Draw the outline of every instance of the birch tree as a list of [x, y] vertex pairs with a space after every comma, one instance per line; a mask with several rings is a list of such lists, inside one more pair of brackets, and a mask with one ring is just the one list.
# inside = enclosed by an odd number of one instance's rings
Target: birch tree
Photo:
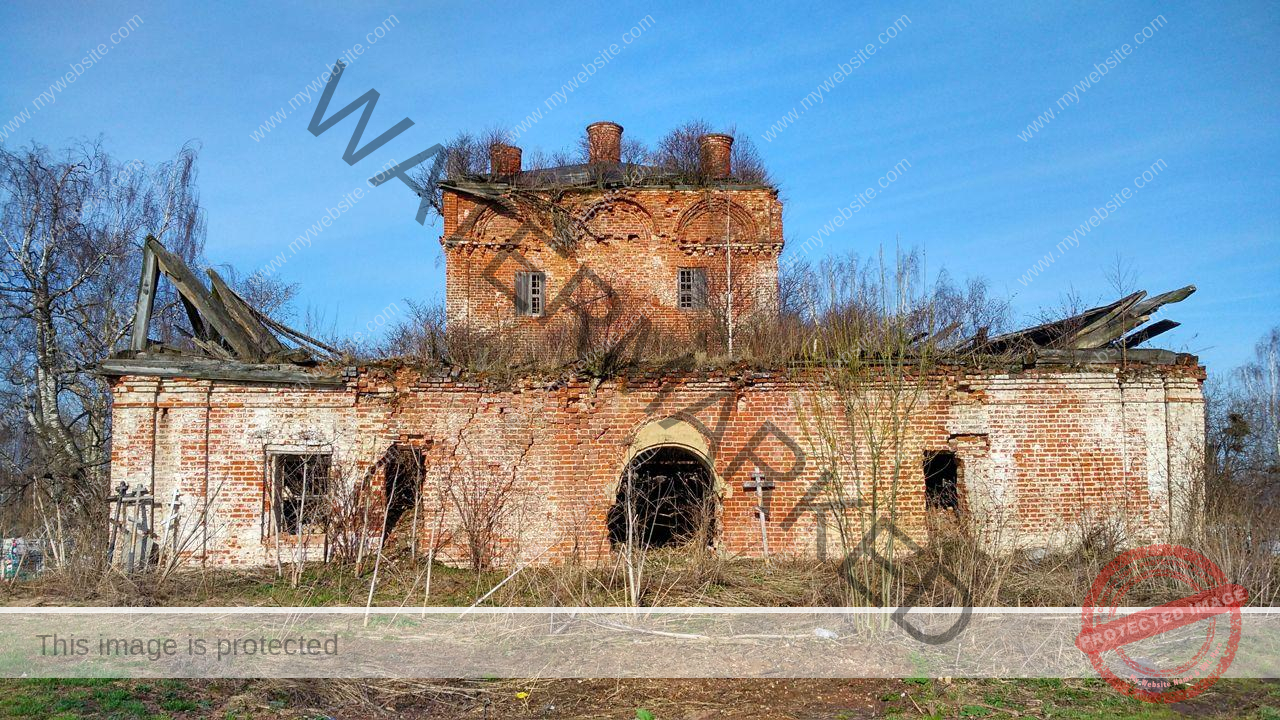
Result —
[[[194, 262], [203, 249], [204, 223], [196, 189], [196, 149], [184, 146], [172, 161], [151, 167], [138, 160], [123, 163], [109, 156], [99, 143], [89, 142], [56, 153], [38, 144], [18, 150], [0, 149], [0, 359], [4, 375], [0, 393], [5, 419], [17, 425], [7, 429], [21, 438], [0, 448], [1, 460], [12, 474], [65, 509], [91, 516], [102, 509], [109, 458], [109, 388], [92, 368], [130, 333], [144, 238], [152, 234], [183, 259]], [[173, 340], [179, 324], [171, 295], [161, 297], [152, 335]]]

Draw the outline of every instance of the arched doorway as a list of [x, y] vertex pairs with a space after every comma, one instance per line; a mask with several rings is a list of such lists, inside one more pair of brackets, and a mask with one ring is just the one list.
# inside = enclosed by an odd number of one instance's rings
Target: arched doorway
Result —
[[618, 545], [630, 543], [644, 547], [678, 546], [695, 543], [710, 544], [716, 536], [717, 507], [712, 474], [705, 461], [697, 452], [678, 445], [662, 445], [637, 452], [624, 470], [607, 520], [611, 544]]

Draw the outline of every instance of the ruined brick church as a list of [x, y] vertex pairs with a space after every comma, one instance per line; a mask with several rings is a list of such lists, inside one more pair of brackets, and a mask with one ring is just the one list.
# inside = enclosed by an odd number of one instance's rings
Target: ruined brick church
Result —
[[[972, 357], [1001, 357], [1000, 361], [938, 364], [898, 436], [891, 465], [868, 474], [866, 464], [889, 462], [868, 452], [816, 368], [633, 369], [608, 377], [568, 373], [500, 382], [457, 368], [388, 361], [355, 366], [313, 356], [320, 343], [257, 312], [212, 271], [208, 285], [158, 243], [148, 241], [132, 346], [101, 363], [113, 386], [112, 486], [154, 497], [151, 525], [185, 561], [210, 565], [261, 565], [301, 556], [316, 561], [395, 538], [446, 562], [464, 563], [481, 551], [497, 562], [604, 559], [638, 537], [646, 544], [705, 543], [726, 555], [835, 557], [842, 550], [833, 527], [865, 509], [866, 481], [893, 483], [893, 525], [923, 545], [938, 513], [965, 517], [1023, 547], [1049, 547], [1068, 542], [1089, 522], [1119, 519], [1136, 539], [1174, 536], [1194, 521], [1204, 429], [1203, 369], [1192, 355], [1136, 347], [1176, 323], [1144, 324], [1156, 310], [1191, 293], [1192, 287], [1148, 298], [1142, 292], [1058, 322], [978, 341]], [[718, 324], [767, 320], [778, 315], [778, 261], [783, 248], [782, 205], [774, 188], [735, 178], [730, 135], [703, 135], [697, 185], [622, 160], [622, 126], [604, 121], [588, 126], [586, 163], [525, 170], [519, 148], [495, 143], [486, 174], [441, 183], [447, 323], [529, 344], [586, 313], [612, 320], [620, 333], [650, 332], [688, 341]], [[176, 349], [147, 337], [158, 283], [172, 281], [191, 319], [191, 346]]]

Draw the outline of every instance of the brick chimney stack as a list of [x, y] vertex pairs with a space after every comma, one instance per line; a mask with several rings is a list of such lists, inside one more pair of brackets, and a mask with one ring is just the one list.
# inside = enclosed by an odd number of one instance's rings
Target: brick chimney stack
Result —
[[700, 139], [700, 155], [702, 172], [707, 176], [713, 178], [724, 178], [731, 175], [731, 157], [733, 137], [727, 134], [713, 133], [704, 135]]
[[522, 164], [522, 153], [521, 148], [496, 141], [490, 147], [490, 171], [493, 176], [508, 177], [513, 176], [521, 172]]
[[592, 164], [605, 162], [612, 163], [619, 163], [621, 154], [621, 140], [623, 129], [621, 125], [607, 121], [593, 123], [587, 126], [588, 146], [589, 151], [588, 160]]

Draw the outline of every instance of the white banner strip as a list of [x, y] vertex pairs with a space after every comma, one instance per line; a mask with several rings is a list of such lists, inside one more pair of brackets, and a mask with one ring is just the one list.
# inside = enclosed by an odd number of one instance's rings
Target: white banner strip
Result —
[[[1075, 644], [1083, 626], [1080, 608], [915, 608], [904, 614], [890, 608], [134, 608], [3, 608], [5, 632], [0, 634], [0, 677], [288, 677], [655, 678], [980, 677], [1097, 677], [1096, 665]], [[1129, 641], [1122, 637], [1096, 657], [1107, 666], [1151, 674], [1195, 669], [1228, 677], [1280, 678], [1280, 613], [1270, 608], [1244, 608], [1237, 617], [1228, 612], [1168, 626], [1172, 629]], [[1122, 619], [1141, 608], [1120, 608], [1108, 617]]]

